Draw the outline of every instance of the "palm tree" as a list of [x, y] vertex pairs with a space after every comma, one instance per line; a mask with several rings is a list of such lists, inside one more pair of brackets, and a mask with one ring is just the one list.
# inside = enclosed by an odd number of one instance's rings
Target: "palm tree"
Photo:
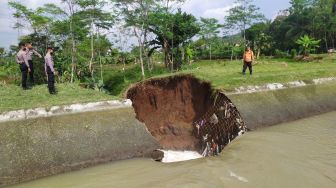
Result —
[[295, 42], [298, 44], [302, 47], [304, 54], [304, 56], [309, 56], [310, 52], [315, 49], [321, 46], [319, 45], [321, 41], [322, 40], [317, 40], [313, 38], [311, 38], [307, 35], [305, 35], [301, 37]]

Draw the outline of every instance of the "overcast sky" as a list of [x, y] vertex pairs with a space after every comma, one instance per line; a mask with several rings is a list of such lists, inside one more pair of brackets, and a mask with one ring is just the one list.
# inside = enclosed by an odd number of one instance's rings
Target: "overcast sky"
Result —
[[[234, 4], [234, 0], [187, 0], [187, 2], [183, 5], [182, 9], [187, 12], [191, 13], [197, 17], [204, 17], [215, 18], [223, 22], [224, 17], [227, 15], [228, 11]], [[17, 31], [12, 28], [15, 21], [12, 17], [12, 11], [8, 6], [8, 0], [0, 0], [0, 47], [4, 47], [8, 48], [12, 44], [16, 44], [18, 40], [18, 35]], [[255, 4], [260, 7], [261, 11], [266, 17], [270, 19], [274, 19], [274, 18], [280, 10], [283, 10], [289, 7], [289, 0], [255, 0]], [[46, 3], [55, 3], [59, 4], [60, 0], [15, 0], [20, 2], [30, 8], [35, 8], [42, 5]]]

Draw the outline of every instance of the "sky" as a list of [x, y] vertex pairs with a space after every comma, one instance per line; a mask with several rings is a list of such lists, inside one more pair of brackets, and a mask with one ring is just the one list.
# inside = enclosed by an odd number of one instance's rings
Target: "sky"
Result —
[[[229, 9], [235, 5], [234, 2], [236, 0], [187, 0], [182, 6], [182, 10], [183, 10], [196, 16], [197, 17], [215, 18], [222, 22], [224, 21], [224, 18], [227, 14]], [[0, 0], [0, 47], [8, 48], [9, 46], [18, 42], [18, 34], [17, 30], [13, 29], [15, 21], [12, 17], [13, 10], [10, 9], [8, 5], [8, 0]], [[289, 0], [254, 0], [255, 4], [259, 7], [261, 12], [269, 19], [274, 19], [279, 11], [285, 9], [289, 7]], [[16, 0], [29, 8], [33, 9], [42, 5], [46, 3], [51, 3], [60, 4], [60, 0]]]

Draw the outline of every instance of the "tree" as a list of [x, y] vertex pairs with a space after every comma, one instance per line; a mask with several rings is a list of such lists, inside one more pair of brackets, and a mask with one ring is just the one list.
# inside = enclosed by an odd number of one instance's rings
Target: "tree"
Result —
[[221, 26], [222, 25], [218, 24], [218, 20], [213, 18], [202, 18], [201, 16], [200, 21], [200, 31], [199, 35], [206, 40], [209, 46], [210, 52], [209, 57], [210, 55], [210, 60], [212, 60], [212, 39], [217, 36], [220, 32], [219, 30]]
[[101, 30], [99, 29], [104, 29], [109, 30], [113, 23], [113, 16], [109, 13], [103, 11], [103, 7], [107, 4], [104, 0], [82, 0], [78, 2], [79, 5], [82, 9], [81, 13], [82, 17], [82, 20], [87, 21], [90, 26], [90, 35], [91, 41], [90, 45], [91, 51], [91, 57], [89, 63], [89, 71], [91, 75], [91, 77], [93, 77], [93, 73], [94, 71], [92, 65], [93, 65], [95, 50], [94, 43], [94, 39], [95, 35], [99, 36]]
[[152, 48], [152, 50], [162, 48], [165, 55], [165, 63], [166, 67], [172, 71], [180, 66], [180, 61], [175, 65], [174, 61], [179, 59], [180, 48], [182, 44], [186, 42], [199, 33], [200, 29], [196, 19], [193, 15], [183, 12], [179, 9], [176, 13], [167, 13], [159, 9], [156, 11], [149, 14], [148, 27], [149, 31], [153, 33], [155, 36], [154, 40], [149, 41], [149, 44]]
[[251, 43], [255, 50], [257, 51], [256, 56], [258, 59], [262, 52], [270, 51], [273, 46], [273, 39], [270, 35], [269, 30], [270, 26], [270, 22], [265, 22], [267, 23], [258, 23], [253, 25], [248, 29], [246, 31], [246, 36], [247, 40], [251, 41]]
[[244, 39], [246, 42], [246, 35], [245, 33], [247, 28], [257, 22], [264, 20], [265, 18], [263, 14], [259, 13], [259, 9], [256, 5], [252, 4], [253, 0], [236, 0], [235, 3], [237, 5], [229, 10], [229, 15], [225, 17], [226, 23], [226, 27], [228, 27], [231, 29], [235, 28], [239, 29], [242, 33]]
[[[114, 0], [117, 4], [117, 5], [120, 9], [123, 16], [125, 20], [125, 27], [132, 27], [134, 35], [137, 39], [139, 50], [139, 56], [142, 75], [143, 79], [145, 78], [144, 60], [143, 60], [145, 52], [145, 43], [147, 43], [148, 32], [147, 25], [149, 12], [153, 10], [157, 3], [153, 0]], [[149, 63], [148, 59], [147, 58], [147, 63]]]
[[187, 59], [188, 64], [191, 65], [191, 61], [193, 57], [194, 53], [194, 51], [189, 47], [191, 46], [187, 46], [186, 50], [185, 48]]
[[297, 45], [298, 43], [302, 48], [304, 55], [305, 56], [309, 56], [309, 53], [313, 50], [319, 47], [319, 44], [321, 40], [317, 40], [313, 38], [311, 38], [307, 35], [305, 35], [303, 36], [296, 41]]
[[76, 48], [75, 35], [74, 24], [75, 26], [74, 19], [75, 21], [74, 17], [77, 12], [78, 0], [62, 0], [62, 3], [65, 3], [67, 7], [67, 11], [66, 15], [68, 16], [69, 20], [69, 24], [71, 43], [71, 47], [72, 45], [71, 52], [71, 83], [74, 82], [74, 75], [76, 68], [76, 62], [75, 58]]
[[[184, 2], [184, 0], [160, 0], [156, 1], [152, 0], [114, 0], [121, 9], [122, 14], [125, 20], [125, 27], [133, 27], [134, 35], [137, 39], [139, 50], [139, 56], [142, 73], [143, 78], [145, 77], [144, 66], [144, 57], [149, 67], [151, 55], [155, 52], [156, 47], [149, 50], [147, 44], [151, 45], [147, 38], [154, 32], [150, 31], [149, 24], [154, 22], [150, 19], [154, 18], [149, 16], [154, 12], [160, 12], [166, 15], [168, 17], [161, 17], [164, 24], [162, 29], [167, 31], [173, 26], [169, 20], [172, 18], [168, 16], [172, 14], [170, 13], [174, 6], [179, 3]], [[172, 66], [173, 62], [170, 63]], [[168, 41], [165, 42], [168, 44]]]
[[302, 14], [305, 9], [311, 5], [312, 5], [313, 0], [290, 0], [291, 7], [289, 9], [290, 13], [293, 14]]
[[[48, 43], [48, 38], [49, 24], [53, 22], [53, 18], [43, 15], [43, 9], [37, 8], [36, 10], [30, 9], [29, 9], [25, 6], [17, 2], [13, 1], [9, 1], [8, 5], [16, 11], [13, 15], [16, 19], [17, 17], [17, 22], [14, 27], [18, 29], [19, 30], [23, 28], [29, 29], [33, 30], [33, 31], [32, 35], [36, 36], [38, 38], [44, 38], [45, 42], [44, 47], [45, 50]], [[22, 24], [21, 25], [22, 21], [29, 23], [27, 24]], [[21, 37], [20, 35], [19, 38]]]
[[6, 53], [5, 48], [1, 47], [0, 48], [0, 58], [4, 57]]

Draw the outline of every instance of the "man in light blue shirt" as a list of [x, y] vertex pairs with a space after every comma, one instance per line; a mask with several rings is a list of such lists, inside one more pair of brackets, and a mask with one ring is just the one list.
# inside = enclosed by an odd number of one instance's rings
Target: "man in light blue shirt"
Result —
[[31, 42], [27, 42], [29, 43], [26, 43], [27, 53], [27, 58], [30, 68], [31, 71], [29, 73], [29, 79], [31, 84], [34, 85], [34, 67], [32, 55], [35, 55], [39, 57], [39, 58], [43, 58], [42, 57], [33, 47]]
[[16, 56], [16, 61], [20, 68], [22, 75], [22, 79], [21, 84], [23, 89], [26, 90], [28, 89], [27, 84], [27, 78], [28, 72], [30, 72], [31, 71], [27, 57], [27, 48], [26, 48], [24, 43], [20, 43], [19, 45], [20, 49]]
[[52, 55], [53, 55], [53, 48], [49, 47], [47, 49], [47, 53], [45, 57], [44, 56], [45, 62], [45, 72], [47, 76], [48, 80], [48, 85], [49, 93], [53, 95], [56, 94], [55, 87], [55, 76], [54, 63]]

